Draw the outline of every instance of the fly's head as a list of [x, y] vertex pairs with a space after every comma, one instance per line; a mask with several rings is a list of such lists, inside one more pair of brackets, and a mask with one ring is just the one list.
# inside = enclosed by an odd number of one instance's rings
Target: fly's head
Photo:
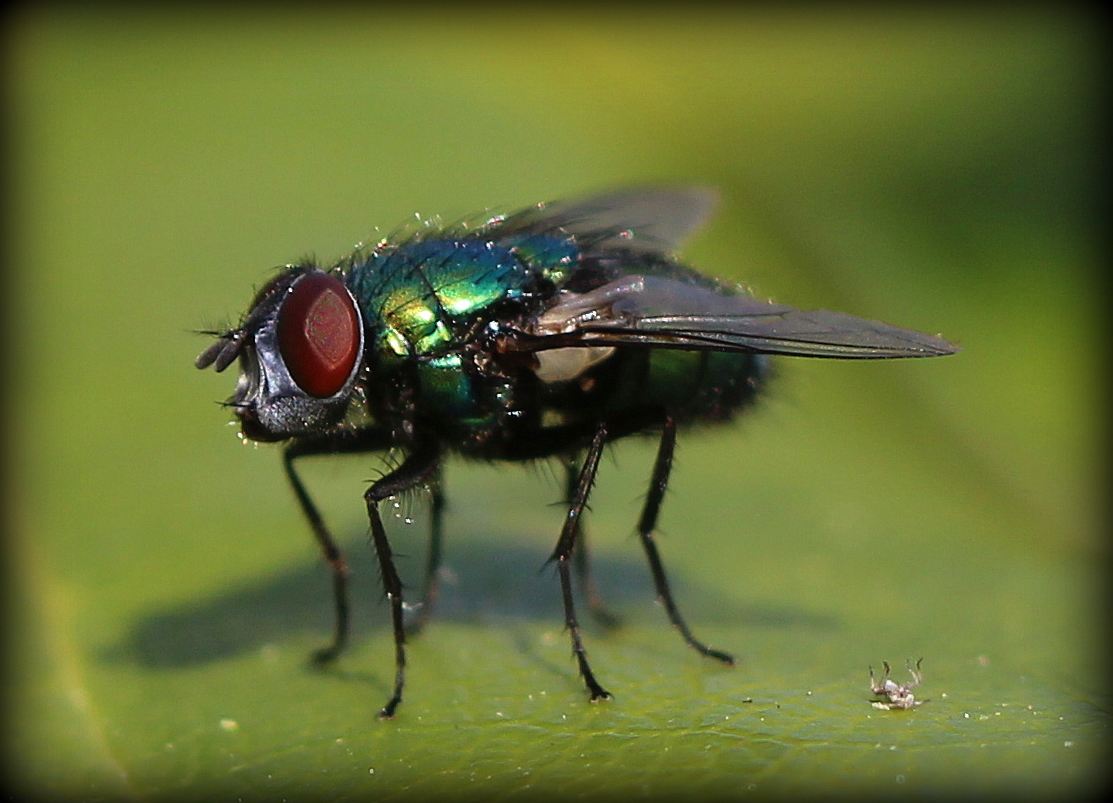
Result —
[[238, 328], [219, 334], [217, 340], [196, 359], [196, 367], [203, 369], [213, 365], [219, 373], [239, 357], [240, 375], [234, 395], [229, 401], [240, 421], [244, 438], [268, 442], [317, 433], [336, 425], [343, 417], [352, 398], [362, 362], [364, 334], [360, 311], [354, 297], [340, 278], [311, 266], [290, 266], [264, 286], [255, 297], [251, 308]]

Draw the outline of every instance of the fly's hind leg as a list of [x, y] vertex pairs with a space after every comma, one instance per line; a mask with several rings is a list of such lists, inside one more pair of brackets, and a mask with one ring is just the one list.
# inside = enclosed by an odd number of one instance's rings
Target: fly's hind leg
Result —
[[656, 526], [661, 504], [667, 488], [675, 446], [677, 429], [675, 417], [666, 416], [649, 488], [638, 525], [638, 534], [647, 557], [658, 597], [665, 609], [670, 620], [680, 633], [687, 644], [702, 654], [728, 665], [733, 665], [736, 661], [732, 655], [709, 647], [694, 637], [678, 610], [672, 595], [653, 535]]

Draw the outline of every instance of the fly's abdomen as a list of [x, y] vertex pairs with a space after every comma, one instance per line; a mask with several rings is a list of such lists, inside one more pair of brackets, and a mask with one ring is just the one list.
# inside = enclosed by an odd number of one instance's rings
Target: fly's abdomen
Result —
[[728, 419], [732, 413], [752, 400], [768, 376], [770, 360], [766, 355], [665, 349], [619, 348], [608, 358], [595, 365], [575, 379], [549, 386], [552, 406], [566, 422], [584, 417], [618, 420], [624, 417], [643, 418], [646, 413], [667, 413], [684, 423], [710, 422]]
[[712, 421], [726, 419], [734, 411], [752, 400], [768, 374], [769, 358], [765, 355], [705, 351], [649, 350], [646, 355], [648, 364], [644, 378], [637, 382], [636, 398], [640, 403], [658, 406], [666, 409], [682, 421]]

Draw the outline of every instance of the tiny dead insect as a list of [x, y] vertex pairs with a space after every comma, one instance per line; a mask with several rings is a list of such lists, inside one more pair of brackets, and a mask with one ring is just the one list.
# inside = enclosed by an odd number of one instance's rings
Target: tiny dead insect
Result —
[[[680, 187], [616, 192], [579, 201], [536, 205], [520, 212], [442, 227], [427, 222], [322, 267], [309, 259], [283, 268], [260, 290], [239, 325], [218, 333], [195, 365], [222, 371], [239, 360], [239, 381], [227, 405], [236, 414], [243, 439], [284, 443], [284, 466], [289, 484], [332, 572], [335, 624], [332, 642], [314, 655], [318, 664], [330, 663], [346, 648], [349, 632], [348, 573], [346, 561], [296, 468], [305, 457], [392, 452], [400, 457], [364, 494], [371, 539], [391, 613], [395, 670], [393, 689], [379, 716], [389, 719], [403, 700], [407, 637], [422, 628], [437, 595], [445, 506], [441, 467], [449, 456], [500, 464], [554, 459], [564, 469], [567, 515], [550, 559], [557, 568], [565, 623], [578, 669], [592, 701], [611, 698], [589, 665], [574, 605], [572, 571], [579, 576], [589, 608], [604, 625], [615, 622], [592, 591], [582, 519], [605, 446], [633, 435], [657, 436], [657, 454], [637, 529], [658, 597], [686, 644], [710, 659], [730, 666], [735, 658], [694, 637], [674, 602], [654, 537], [679, 430], [728, 421], [751, 404], [769, 378], [772, 355], [846, 359], [924, 358], [952, 354], [958, 347], [939, 337], [826, 310], [805, 311], [751, 297], [741, 288], [695, 272], [676, 257], [676, 247], [710, 215], [716, 195], [705, 188]], [[381, 509], [397, 496], [421, 487], [430, 490], [431, 524], [423, 587], [416, 605], [405, 599]]]
[[910, 659], [907, 660], [907, 667], [913, 679], [910, 683], [898, 684], [890, 678], [890, 666], [887, 661], [883, 661], [884, 672], [880, 684], [876, 680], [872, 666], [869, 667], [871, 691], [875, 695], [887, 698], [887, 702], [883, 701], [872, 701], [873, 707], [883, 710], [893, 710], [908, 709], [922, 705], [926, 700], [916, 700], [911, 689], [921, 684], [922, 678], [920, 668], [923, 658], [916, 662], [914, 668]]

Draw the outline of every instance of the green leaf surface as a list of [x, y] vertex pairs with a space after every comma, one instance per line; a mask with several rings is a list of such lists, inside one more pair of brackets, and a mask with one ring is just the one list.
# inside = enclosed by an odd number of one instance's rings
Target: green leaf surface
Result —
[[[18, 790], [65, 799], [464, 799], [977, 793], [1050, 797], [1087, 790], [1101, 780], [1109, 728], [1099, 474], [1099, 306], [1095, 202], [1098, 49], [1085, 16], [1049, 11], [734, 13], [481, 17], [345, 11], [111, 13], [53, 9], [16, 14], [11, 38], [14, 180], [9, 314], [10, 670], [7, 769]], [[614, 700], [590, 704], [569, 653], [555, 574], [544, 566], [561, 525], [554, 468], [450, 463], [445, 586], [429, 628], [409, 645], [408, 693], [395, 721], [376, 720], [394, 677], [388, 614], [367, 540], [361, 492], [385, 465], [376, 459], [317, 460], [306, 474], [353, 563], [355, 615], [353, 648], [326, 672], [308, 665], [330, 631], [329, 578], [283, 480], [277, 449], [239, 445], [221, 407], [234, 378], [190, 367], [206, 340], [193, 332], [234, 320], [272, 267], [314, 250], [325, 260], [420, 213], [457, 216], [648, 182], [700, 182], [723, 189], [721, 216], [687, 251], [696, 266], [798, 307], [826, 307], [946, 335], [965, 349], [948, 359], [878, 363], [784, 360], [766, 401], [736, 425], [683, 433], [658, 540], [682, 610], [698, 637], [741, 658], [733, 669], [713, 665], [684, 646], [657, 604], [633, 527], [653, 458], [652, 442], [619, 443], [604, 459], [587, 524], [598, 585], [622, 627], [584, 626], [590, 661]], [[424, 496], [403, 498], [387, 525], [410, 588], [418, 589], [428, 518]], [[905, 660], [923, 657], [922, 707], [886, 712], [872, 707], [867, 668], [888, 660], [903, 683]]]

